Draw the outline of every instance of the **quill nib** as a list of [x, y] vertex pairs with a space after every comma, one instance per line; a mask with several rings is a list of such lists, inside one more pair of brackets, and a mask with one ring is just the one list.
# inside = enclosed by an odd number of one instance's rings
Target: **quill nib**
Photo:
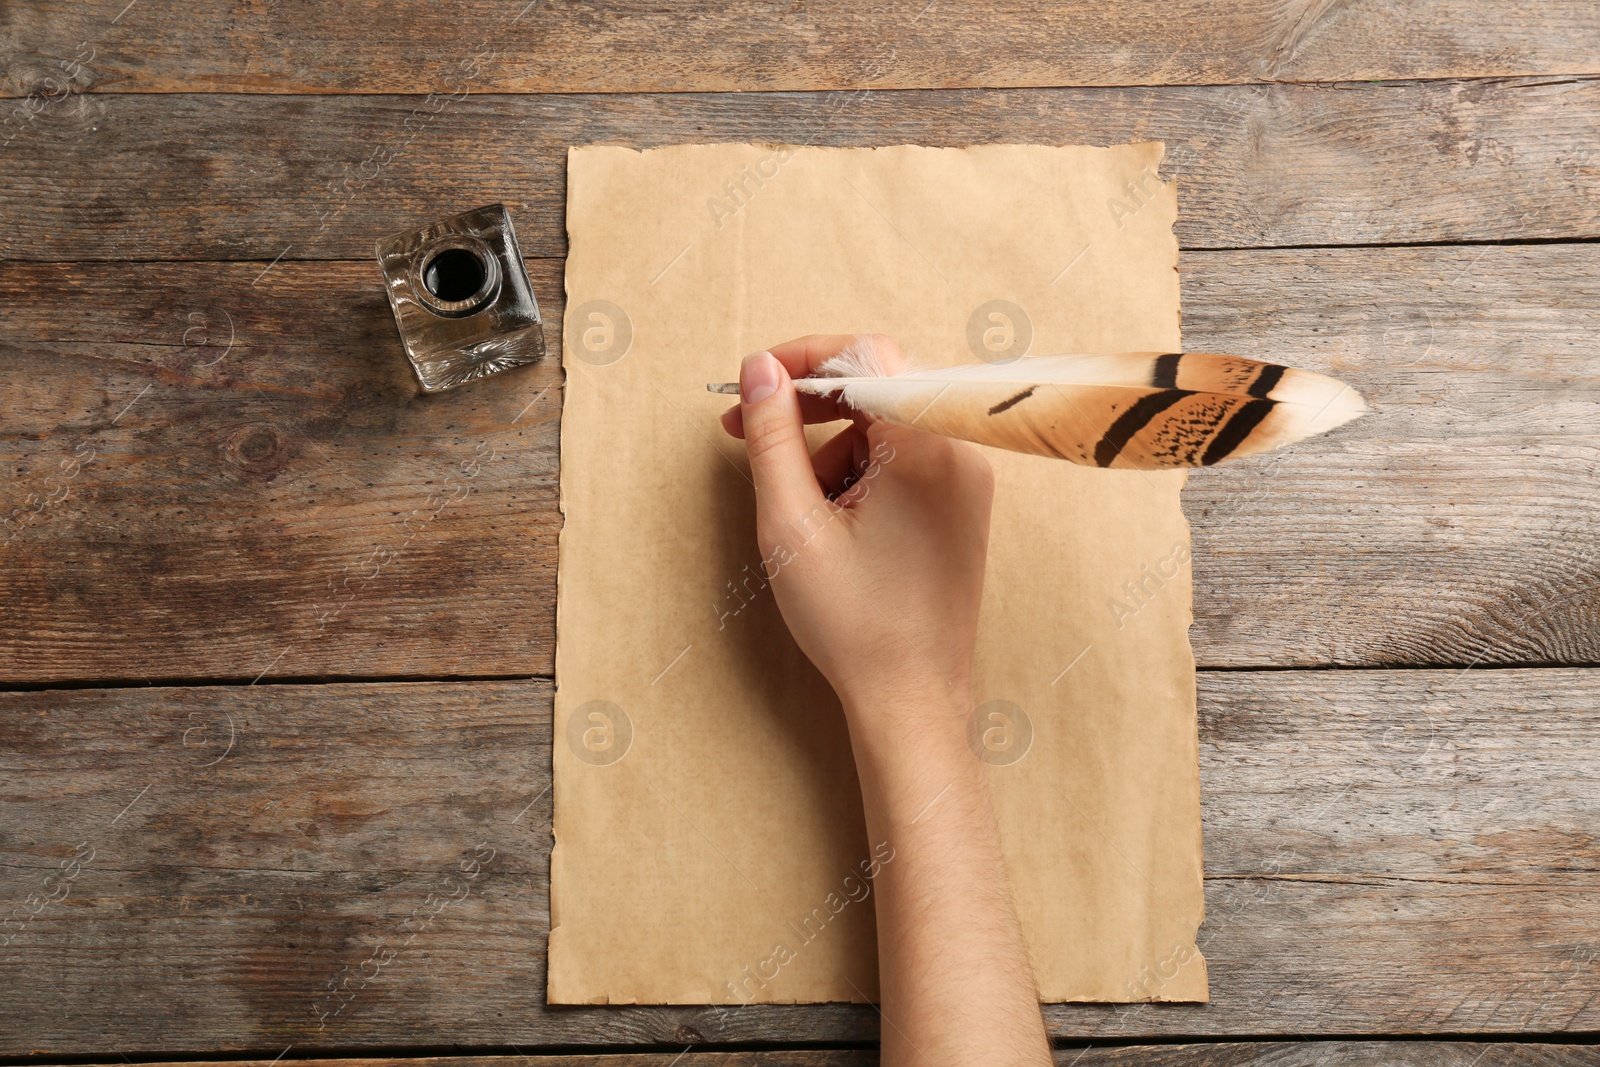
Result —
[[730, 383], [708, 383], [706, 388], [709, 392], [719, 394], [737, 395], [741, 392], [738, 382], [732, 382]]

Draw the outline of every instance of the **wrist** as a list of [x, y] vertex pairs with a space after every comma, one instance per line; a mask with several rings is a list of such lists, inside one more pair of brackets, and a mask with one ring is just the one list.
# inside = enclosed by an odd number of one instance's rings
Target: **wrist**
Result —
[[900, 684], [853, 690], [840, 695], [860, 774], [868, 777], [896, 779], [918, 776], [919, 769], [945, 774], [977, 761], [969, 742], [972, 708], [969, 688], [964, 685], [946, 685], [942, 679], [914, 679]]
[[970, 826], [978, 812], [989, 812], [978, 821], [992, 823], [987, 768], [970, 748], [965, 727], [942, 724], [921, 729], [896, 731], [852, 730], [851, 737], [869, 833], [898, 845], [908, 840], [903, 835], [944, 826], [948, 832], [950, 812], [960, 812], [960, 821]]

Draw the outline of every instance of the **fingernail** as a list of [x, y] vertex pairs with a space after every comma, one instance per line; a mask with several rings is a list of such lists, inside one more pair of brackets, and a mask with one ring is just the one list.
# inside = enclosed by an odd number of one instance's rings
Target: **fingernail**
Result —
[[740, 378], [741, 400], [748, 404], [758, 403], [774, 394], [777, 390], [780, 382], [778, 363], [770, 352], [763, 351], [746, 356], [742, 363]]

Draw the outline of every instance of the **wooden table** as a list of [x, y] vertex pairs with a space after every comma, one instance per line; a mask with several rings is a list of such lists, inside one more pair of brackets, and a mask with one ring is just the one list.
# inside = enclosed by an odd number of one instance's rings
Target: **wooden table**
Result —
[[546, 1007], [543, 1002], [560, 378], [558, 359], [434, 398], [416, 394], [371, 255], [375, 237], [490, 200], [510, 204], [558, 352], [566, 146], [758, 140], [839, 145], [1167, 141], [1166, 176], [1178, 175], [1186, 343], [1335, 371], [1374, 400], [1378, 413], [1316, 446], [1195, 476], [1185, 496], [1194, 531], [1210, 1005], [1048, 1006], [1061, 1064], [1600, 1063], [1583, 1036], [1600, 1030], [1600, 382], [1600, 14], [1592, 0], [1122, 4], [767, 2], [457, 4], [40, 0], [0, 9], [5, 147], [0, 152], [0, 341], [5, 399], [0, 517], [0, 1054], [27, 1062], [378, 1057], [477, 1067], [488, 1057], [658, 1065], [870, 1063], [879, 1020], [870, 1007]]

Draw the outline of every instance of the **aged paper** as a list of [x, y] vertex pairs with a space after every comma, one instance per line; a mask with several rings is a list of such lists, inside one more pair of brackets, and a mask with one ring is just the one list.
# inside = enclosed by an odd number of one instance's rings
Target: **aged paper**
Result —
[[[915, 364], [1068, 352], [1180, 349], [1174, 189], [1156, 179], [1159, 143], [1109, 148], [1010, 146], [844, 149], [699, 144], [646, 151], [593, 146], [570, 150], [558, 629], [549, 1000], [558, 1003], [705, 1003], [857, 1001], [877, 996], [871, 864], [845, 726], [830, 689], [791, 642], [760, 573], [744, 447], [717, 426], [729, 398], [706, 394], [705, 382], [735, 379], [741, 355], [805, 333], [879, 331], [896, 335]], [[1059, 461], [991, 451], [997, 485], [978, 666], [974, 744], [991, 766], [1010, 877], [1044, 1000], [1205, 1000], [1207, 975], [1194, 941], [1203, 906], [1187, 526], [1178, 503], [1183, 473], [1091, 470]]]

